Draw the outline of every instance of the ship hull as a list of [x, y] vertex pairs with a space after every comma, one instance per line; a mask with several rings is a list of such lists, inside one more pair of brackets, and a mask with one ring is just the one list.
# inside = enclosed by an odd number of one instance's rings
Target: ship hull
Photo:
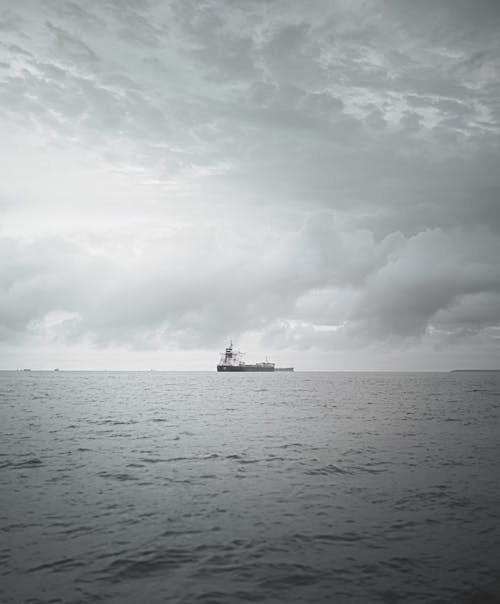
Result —
[[271, 372], [275, 371], [274, 366], [267, 366], [246, 364], [244, 365], [217, 365], [217, 371], [220, 372]]

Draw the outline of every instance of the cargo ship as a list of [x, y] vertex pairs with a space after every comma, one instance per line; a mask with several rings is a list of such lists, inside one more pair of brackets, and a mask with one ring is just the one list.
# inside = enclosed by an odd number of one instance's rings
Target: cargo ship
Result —
[[274, 363], [267, 361], [269, 360], [254, 364], [247, 364], [242, 359], [243, 353], [233, 349], [232, 340], [224, 353], [221, 353], [221, 358], [217, 366], [217, 372], [263, 372], [286, 371], [293, 371], [293, 367], [281, 368], [276, 368]]

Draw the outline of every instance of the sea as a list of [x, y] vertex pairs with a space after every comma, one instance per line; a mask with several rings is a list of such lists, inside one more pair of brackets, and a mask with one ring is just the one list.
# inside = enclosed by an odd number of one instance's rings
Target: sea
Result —
[[0, 602], [5, 603], [171, 603], [234, 604], [245, 602], [288, 603], [443, 603], [490, 604], [500, 601], [500, 372], [398, 373], [297, 372], [285, 373], [4, 371], [0, 373]]

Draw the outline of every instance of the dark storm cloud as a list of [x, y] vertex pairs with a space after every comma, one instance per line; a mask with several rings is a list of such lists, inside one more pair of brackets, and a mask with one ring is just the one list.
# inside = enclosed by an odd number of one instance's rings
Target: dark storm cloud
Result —
[[1, 185], [1, 206], [4, 213], [1, 314], [2, 336], [6, 339], [40, 337], [146, 347], [174, 343], [187, 347], [210, 346], [231, 334], [257, 330], [276, 346], [333, 347], [410, 340], [432, 334], [450, 343], [455, 335], [485, 334], [500, 321], [499, 296], [500, 156], [500, 11], [496, 2], [423, 2], [284, 2], [25, 2], [1, 5], [0, 118], [4, 135], [0, 150], [9, 169]]

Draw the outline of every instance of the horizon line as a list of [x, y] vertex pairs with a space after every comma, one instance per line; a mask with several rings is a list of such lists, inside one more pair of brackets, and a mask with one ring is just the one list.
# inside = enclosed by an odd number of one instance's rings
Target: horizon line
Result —
[[[163, 373], [218, 373], [216, 370], [210, 369], [112, 369], [52, 368], [0, 368], [0, 372], [14, 372], [19, 373], [42, 372], [52, 373], [75, 372], [97, 372], [106, 373], [112, 372]], [[299, 369], [292, 372], [263, 372], [266, 373], [307, 373], [311, 372], [334, 373], [444, 373], [489, 372], [500, 372], [500, 368], [455, 368], [438, 370], [434, 369]], [[242, 372], [245, 373], [261, 373], [259, 372]]]

